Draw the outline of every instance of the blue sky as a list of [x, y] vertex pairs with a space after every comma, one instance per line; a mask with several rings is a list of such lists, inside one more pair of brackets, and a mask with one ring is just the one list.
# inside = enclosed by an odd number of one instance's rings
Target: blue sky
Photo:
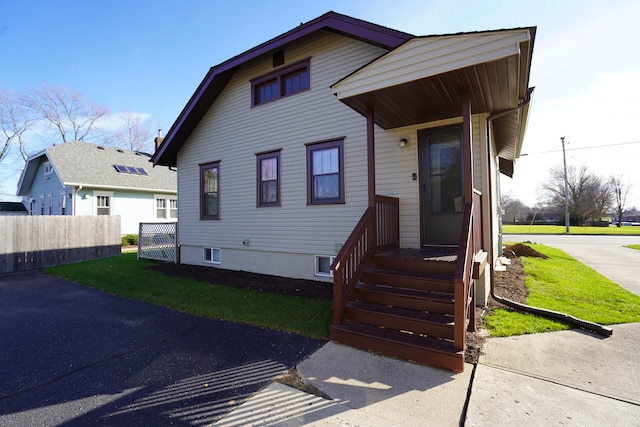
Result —
[[[567, 156], [568, 164], [586, 164], [603, 176], [619, 172], [635, 184], [633, 203], [640, 208], [640, 175], [637, 164], [640, 159], [640, 107], [637, 101], [640, 97], [640, 40], [636, 32], [640, 3], [632, 0], [592, 1], [518, 1], [508, 0], [442, 1], [422, 0], [408, 1], [356, 0], [300, 2], [296, 1], [221, 1], [187, 0], [180, 1], [112, 0], [105, 2], [58, 0], [0, 0], [0, 89], [24, 91], [44, 83], [54, 85], [62, 84], [82, 93], [91, 101], [109, 107], [113, 113], [129, 110], [147, 117], [153, 127], [168, 130], [210, 67], [331, 10], [417, 35], [424, 35], [530, 26], [538, 26], [530, 84], [536, 86], [524, 151], [530, 154], [517, 162], [515, 179], [503, 179], [503, 187], [529, 204], [534, 204], [549, 167], [562, 163], [560, 136], [566, 136], [569, 142]], [[0, 200], [15, 193], [20, 164], [8, 162], [0, 164]]]

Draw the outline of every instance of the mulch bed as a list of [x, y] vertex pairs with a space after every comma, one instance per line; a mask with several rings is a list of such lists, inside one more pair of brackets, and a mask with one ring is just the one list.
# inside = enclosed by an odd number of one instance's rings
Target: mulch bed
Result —
[[222, 284], [244, 289], [249, 289], [264, 292], [269, 292], [315, 299], [332, 300], [333, 296], [333, 283], [291, 278], [253, 273], [244, 271], [235, 271], [203, 266], [196, 266], [184, 264], [164, 263], [158, 263], [147, 268], [160, 272], [169, 276], [186, 278], [219, 285]]

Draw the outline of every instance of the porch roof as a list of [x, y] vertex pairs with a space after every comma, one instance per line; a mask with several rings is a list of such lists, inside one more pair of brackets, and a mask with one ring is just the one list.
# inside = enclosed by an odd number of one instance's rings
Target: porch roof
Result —
[[374, 122], [384, 129], [392, 128], [462, 116], [462, 90], [467, 87], [470, 93], [472, 114], [489, 112], [499, 157], [513, 162], [520, 154], [528, 113], [528, 105], [532, 91], [528, 86], [533, 45], [535, 34], [535, 27], [505, 30], [422, 37], [413, 38], [334, 84], [332, 90], [339, 100], [365, 116], [368, 108], [372, 108]]

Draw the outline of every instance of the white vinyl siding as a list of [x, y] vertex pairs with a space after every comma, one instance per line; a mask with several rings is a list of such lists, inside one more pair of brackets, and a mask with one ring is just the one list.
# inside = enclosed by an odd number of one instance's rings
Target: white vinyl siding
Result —
[[[367, 180], [366, 119], [337, 100], [330, 90], [330, 85], [382, 54], [381, 49], [331, 33], [321, 32], [299, 44], [285, 49], [285, 65], [310, 56], [311, 90], [259, 106], [251, 106], [251, 79], [272, 71], [271, 56], [255, 60], [238, 70], [178, 154], [178, 191], [179, 195], [181, 263], [203, 264], [203, 248], [210, 248], [212, 242], [226, 254], [219, 267], [318, 280], [332, 279], [316, 275], [316, 255], [335, 256], [367, 208]], [[420, 245], [419, 175], [415, 181], [412, 175], [419, 174], [417, 140], [418, 130], [461, 123], [462, 117], [388, 130], [375, 126], [376, 194], [400, 198], [400, 245], [416, 248]], [[345, 203], [336, 205], [307, 205], [307, 185], [306, 144], [344, 138], [345, 172]], [[256, 153], [281, 150], [281, 206], [264, 209], [256, 207]], [[221, 161], [220, 196], [221, 204], [220, 221], [200, 221], [200, 163]], [[482, 190], [481, 158], [481, 116], [472, 116], [472, 132], [475, 169], [474, 178], [476, 188]], [[401, 137], [410, 140], [406, 148], [398, 147]]]
[[[309, 91], [251, 108], [251, 79], [271, 71], [271, 56], [266, 57], [238, 70], [179, 153], [178, 160], [178, 186], [180, 217], [180, 245], [199, 247], [190, 258], [188, 248], [183, 254], [183, 263], [202, 263], [202, 249], [214, 240], [227, 255], [220, 266], [233, 269], [254, 269], [254, 265], [246, 265], [246, 257], [235, 257], [227, 249], [232, 248], [271, 253], [310, 255], [305, 267], [308, 279], [314, 277], [314, 254], [335, 254], [367, 207], [366, 127], [364, 118], [335, 99], [329, 86], [381, 54], [381, 49], [331, 33], [320, 32], [305, 42], [285, 49], [285, 65], [310, 56], [311, 87]], [[307, 206], [306, 169], [306, 143], [343, 138], [346, 170], [345, 177], [346, 204]], [[281, 206], [268, 209], [256, 208], [255, 172], [255, 153], [281, 149]], [[218, 160], [221, 168], [220, 197], [221, 202], [220, 221], [199, 221], [199, 164]], [[242, 245], [243, 239], [251, 239], [249, 248]]]

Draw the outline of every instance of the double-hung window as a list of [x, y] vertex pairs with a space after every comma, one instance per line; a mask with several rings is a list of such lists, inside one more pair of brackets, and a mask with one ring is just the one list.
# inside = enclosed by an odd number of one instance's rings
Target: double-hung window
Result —
[[251, 81], [252, 95], [252, 106], [260, 105], [274, 100], [306, 91], [310, 89], [310, 59], [305, 59], [262, 76]]
[[219, 192], [220, 176], [220, 161], [200, 165], [201, 198], [200, 202], [201, 210], [201, 220], [216, 220], [220, 219], [220, 196]]
[[161, 220], [173, 219], [177, 219], [177, 199], [169, 198], [165, 196], [160, 195], [155, 197], [156, 219]]
[[177, 199], [169, 199], [169, 218], [172, 219], [177, 219], [178, 217], [178, 208]]
[[280, 150], [269, 152], [256, 154], [257, 162], [257, 207], [280, 206]]
[[309, 144], [307, 146], [307, 204], [332, 204], [345, 203], [344, 178], [344, 139]]
[[98, 194], [96, 197], [96, 215], [110, 215], [111, 211], [111, 196], [109, 195]]
[[159, 219], [166, 219], [167, 217], [167, 212], [166, 208], [167, 200], [163, 198], [157, 198], [156, 201], [156, 218]]

